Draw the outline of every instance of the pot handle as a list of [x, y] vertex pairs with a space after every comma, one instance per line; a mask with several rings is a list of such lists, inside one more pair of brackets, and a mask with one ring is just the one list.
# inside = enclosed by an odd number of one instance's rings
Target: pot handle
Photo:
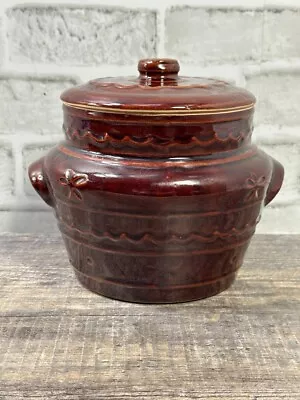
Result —
[[280, 163], [271, 157], [272, 163], [273, 163], [273, 167], [272, 174], [269, 186], [267, 190], [265, 201], [265, 205], [269, 204], [275, 197], [281, 188], [283, 182], [284, 174], [284, 169], [281, 163]]
[[28, 171], [29, 178], [33, 187], [40, 196], [48, 205], [52, 207], [54, 206], [52, 197], [50, 194], [43, 169], [44, 157], [41, 158], [30, 165]]

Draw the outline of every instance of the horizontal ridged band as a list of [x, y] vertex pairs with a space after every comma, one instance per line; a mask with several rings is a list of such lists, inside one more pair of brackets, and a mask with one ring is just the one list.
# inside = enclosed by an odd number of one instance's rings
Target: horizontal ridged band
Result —
[[75, 103], [71, 103], [63, 101], [63, 104], [68, 107], [87, 111], [91, 111], [103, 113], [118, 114], [142, 115], [145, 116], [179, 116], [202, 115], [211, 115], [233, 113], [245, 111], [250, 110], [254, 107], [254, 103], [242, 106], [214, 109], [195, 109], [191, 110], [183, 109], [174, 110], [151, 109], [148, 110], [144, 109], [127, 109], [110, 107], [106, 107], [95, 105], [81, 104]]

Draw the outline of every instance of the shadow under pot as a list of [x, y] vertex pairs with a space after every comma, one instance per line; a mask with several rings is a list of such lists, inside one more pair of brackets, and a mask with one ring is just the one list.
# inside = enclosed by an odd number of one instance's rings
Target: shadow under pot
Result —
[[190, 301], [214, 295], [228, 288], [235, 278], [260, 218], [262, 209], [276, 196], [283, 182], [283, 166], [251, 143], [255, 98], [250, 92], [220, 80], [179, 76], [179, 63], [172, 59], [148, 59], [139, 61], [139, 77], [133, 77], [96, 79], [65, 91], [61, 97], [63, 103], [65, 140], [52, 149], [47, 155], [30, 166], [29, 176], [33, 186], [47, 204], [54, 208], [59, 227], [77, 278], [88, 289], [104, 296], [127, 301], [146, 303], [168, 303]]

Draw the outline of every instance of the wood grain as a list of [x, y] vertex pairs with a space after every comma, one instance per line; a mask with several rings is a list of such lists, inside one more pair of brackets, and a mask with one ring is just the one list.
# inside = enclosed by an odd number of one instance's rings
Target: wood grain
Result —
[[0, 296], [0, 399], [183, 399], [249, 399], [253, 400], [286, 399], [300, 399], [300, 276], [300, 236], [256, 236], [247, 254], [247, 258], [233, 287], [219, 296], [196, 302], [173, 305], [142, 305], [119, 302], [98, 296], [80, 287], [73, 276], [61, 239], [57, 236], [8, 235], [0, 237]]

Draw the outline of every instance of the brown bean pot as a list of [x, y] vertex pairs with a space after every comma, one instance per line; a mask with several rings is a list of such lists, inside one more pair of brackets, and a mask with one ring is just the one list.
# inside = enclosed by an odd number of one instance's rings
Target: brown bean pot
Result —
[[175, 59], [152, 59], [139, 61], [140, 77], [98, 79], [62, 93], [65, 139], [42, 158], [30, 166], [29, 175], [33, 186], [45, 201], [54, 208], [57, 219], [76, 276], [85, 287], [99, 294], [121, 300], [146, 303], [168, 303], [195, 300], [214, 295], [228, 288], [234, 280], [260, 217], [262, 208], [274, 198], [281, 186], [284, 172], [280, 164], [251, 143], [252, 125], [255, 97], [247, 91], [218, 80], [178, 76], [179, 66]]

